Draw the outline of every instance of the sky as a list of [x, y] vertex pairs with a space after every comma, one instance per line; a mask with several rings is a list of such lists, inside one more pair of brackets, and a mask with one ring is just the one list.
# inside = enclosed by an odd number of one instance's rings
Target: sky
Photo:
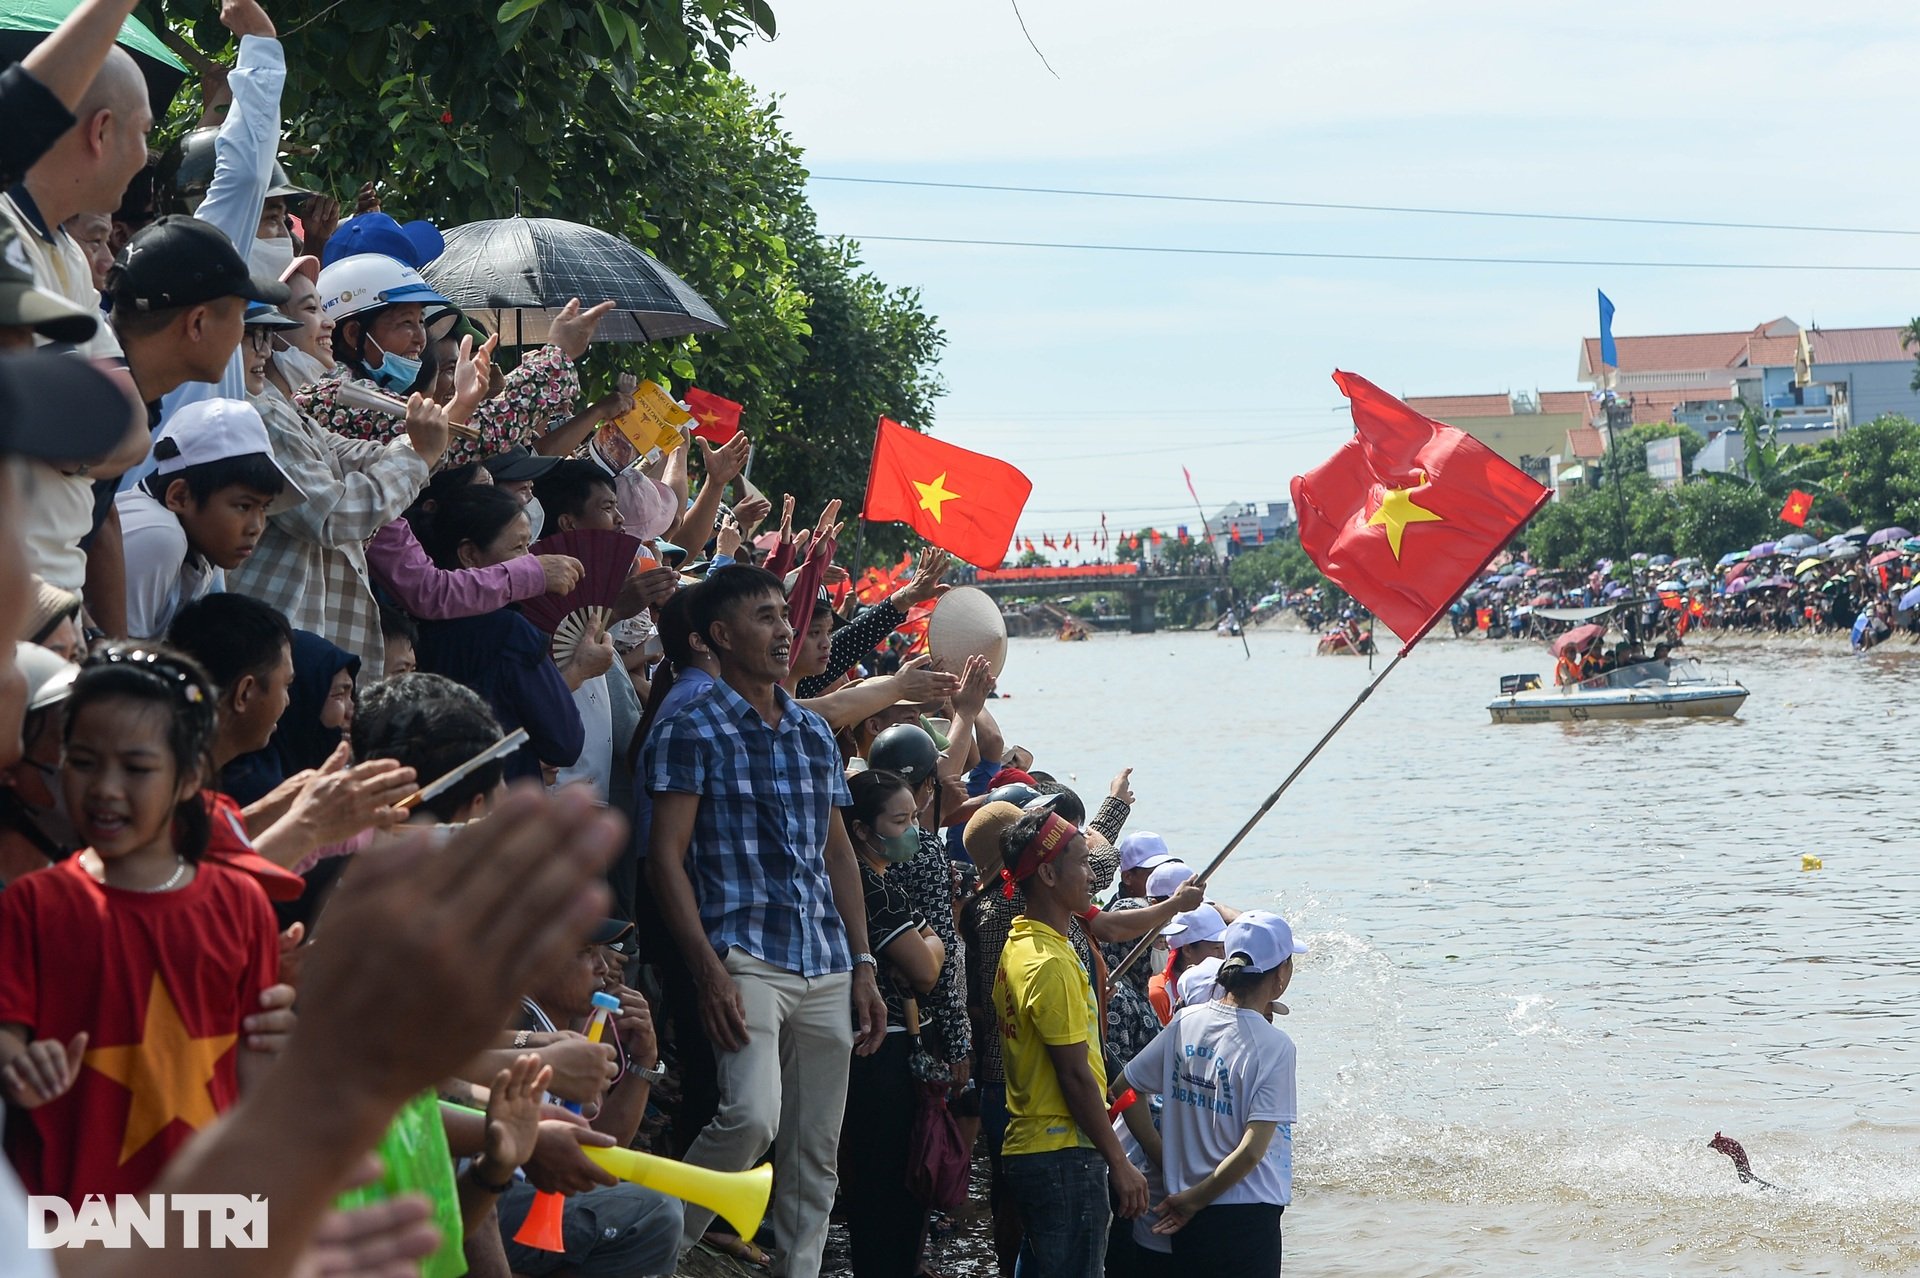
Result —
[[[1829, 328], [1903, 323], [1920, 312], [1920, 176], [1910, 160], [1911, 68], [1920, 64], [1920, 7], [1908, 3], [1638, 2], [1580, 5], [1372, 0], [1342, 5], [1180, 6], [1131, 0], [1018, 0], [1036, 55], [1010, 3], [899, 4], [898, 0], [796, 0], [776, 6], [780, 37], [741, 50], [734, 68], [777, 103], [814, 176], [808, 189], [825, 232], [860, 237], [868, 265], [891, 284], [916, 286], [947, 335], [934, 436], [1008, 459], [1035, 481], [1022, 532], [1089, 531], [1106, 511], [1111, 530], [1191, 521], [1183, 464], [1207, 507], [1286, 499], [1290, 478], [1331, 454], [1351, 428], [1330, 372], [1343, 367], [1406, 395], [1575, 389], [1579, 339], [1597, 333], [1596, 288], [1617, 304], [1616, 335], [1745, 329], [1783, 315]], [[1748, 230], [1315, 210], [856, 184], [829, 178], [877, 178], [1289, 201], [1902, 230], [1905, 234]], [[1295, 252], [1574, 259], [1660, 266], [1516, 266], [1062, 250], [887, 242], [879, 235]], [[1742, 269], [1685, 269], [1678, 262], [1735, 263]]]

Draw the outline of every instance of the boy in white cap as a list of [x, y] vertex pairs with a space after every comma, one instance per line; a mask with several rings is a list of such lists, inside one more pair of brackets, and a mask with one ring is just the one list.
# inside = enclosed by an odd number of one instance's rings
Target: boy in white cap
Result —
[[154, 472], [116, 497], [125, 549], [128, 631], [134, 639], [160, 638], [181, 607], [224, 586], [223, 573], [245, 563], [262, 537], [269, 513], [305, 500], [274, 459], [263, 421], [256, 409], [244, 401], [214, 398], [191, 403], [173, 415], [154, 442]]
[[1123, 1080], [1136, 1091], [1163, 1095], [1161, 1168], [1169, 1195], [1156, 1206], [1155, 1233], [1173, 1237], [1174, 1255], [1183, 1270], [1233, 1278], [1267, 1278], [1281, 1271], [1281, 1216], [1291, 1197], [1291, 1128], [1297, 1117], [1295, 1046], [1289, 1036], [1272, 1024], [1273, 1005], [1291, 982], [1294, 954], [1306, 952], [1283, 917], [1264, 911], [1246, 911], [1227, 928], [1222, 941], [1227, 955], [1217, 974], [1222, 998], [1182, 1009], [1165, 1031], [1126, 1067]]

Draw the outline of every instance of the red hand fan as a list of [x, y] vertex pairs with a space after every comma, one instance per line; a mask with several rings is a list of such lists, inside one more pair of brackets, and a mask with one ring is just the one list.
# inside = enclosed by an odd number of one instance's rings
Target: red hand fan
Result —
[[606, 630], [613, 620], [614, 609], [621, 589], [631, 573], [642, 544], [638, 538], [617, 531], [581, 529], [548, 535], [532, 545], [530, 553], [572, 556], [583, 564], [583, 576], [573, 590], [563, 595], [548, 593], [521, 602], [518, 607], [525, 618], [553, 637], [552, 650], [555, 661], [564, 666], [585, 636]]

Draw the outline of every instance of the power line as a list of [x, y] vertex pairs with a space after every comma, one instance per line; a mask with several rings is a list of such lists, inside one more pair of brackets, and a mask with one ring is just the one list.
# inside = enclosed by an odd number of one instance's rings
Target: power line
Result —
[[1482, 265], [1500, 265], [1632, 269], [1899, 273], [1920, 273], [1920, 265], [1865, 265], [1607, 260], [1263, 250], [1156, 245], [1132, 245], [891, 235], [849, 235], [855, 241], [910, 243], [958, 246], [1260, 258]]
[[1146, 201], [1410, 215], [1465, 217], [1605, 224], [1896, 236], [1920, 236], [1920, 230], [1878, 227], [1848, 227], [1707, 220], [1410, 206], [1384, 206], [1363, 204], [1046, 187], [815, 174], [810, 180], [858, 184]]

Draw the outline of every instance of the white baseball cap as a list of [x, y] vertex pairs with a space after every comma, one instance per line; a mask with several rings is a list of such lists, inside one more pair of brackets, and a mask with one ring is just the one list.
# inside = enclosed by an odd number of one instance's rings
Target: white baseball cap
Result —
[[1164, 839], [1156, 833], [1141, 831], [1125, 834], [1116, 848], [1120, 852], [1119, 872], [1123, 874], [1138, 869], [1152, 869], [1160, 865], [1177, 859], [1170, 852]]
[[1180, 861], [1170, 859], [1154, 867], [1148, 879], [1145, 893], [1149, 899], [1170, 897], [1183, 885], [1195, 876], [1193, 868]]
[[304, 503], [306, 495], [275, 459], [263, 419], [250, 403], [234, 399], [214, 398], [196, 401], [181, 408], [168, 419], [153, 442], [154, 475], [164, 478], [194, 466], [262, 453], [287, 484], [285, 489], [269, 508], [273, 513]]
[[1219, 970], [1223, 961], [1215, 956], [1201, 961], [1181, 974], [1177, 980], [1176, 987], [1175, 1009], [1204, 1004], [1213, 1000]]
[[1176, 914], [1171, 921], [1161, 932], [1170, 948], [1176, 949], [1191, 943], [1221, 940], [1227, 926], [1222, 916], [1212, 904], [1204, 904], [1194, 910]]
[[1242, 953], [1250, 960], [1246, 966], [1255, 973], [1272, 971], [1291, 959], [1292, 955], [1307, 953], [1307, 947], [1296, 940], [1290, 926], [1284, 918], [1271, 912], [1254, 910], [1241, 913], [1226, 930], [1222, 939], [1228, 958]]

